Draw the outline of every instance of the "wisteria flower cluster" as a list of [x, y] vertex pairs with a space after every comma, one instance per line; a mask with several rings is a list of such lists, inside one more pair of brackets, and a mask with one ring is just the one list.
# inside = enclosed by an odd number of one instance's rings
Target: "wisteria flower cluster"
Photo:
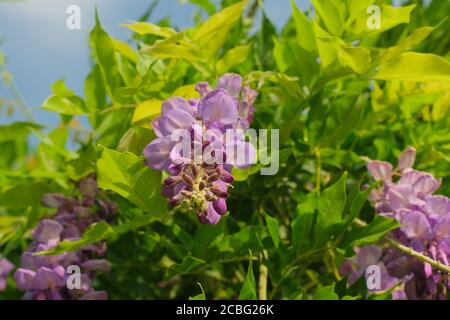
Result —
[[[81, 198], [72, 198], [59, 194], [45, 194], [42, 203], [49, 208], [57, 208], [55, 217], [42, 219], [31, 235], [33, 240], [27, 251], [22, 253], [20, 267], [14, 274], [18, 289], [25, 291], [24, 299], [39, 300], [83, 299], [96, 300], [102, 300], [107, 298], [107, 293], [103, 291], [95, 291], [92, 287], [91, 283], [97, 271], [109, 272], [111, 266], [107, 260], [98, 258], [106, 255], [106, 242], [101, 242], [84, 246], [81, 250], [53, 256], [38, 256], [33, 254], [55, 247], [62, 240], [78, 240], [86, 229], [92, 224], [104, 220], [111, 221], [117, 210], [115, 203], [100, 197], [96, 182], [95, 177], [90, 177], [81, 181], [79, 187]], [[68, 288], [67, 281], [71, 274], [67, 269], [71, 266], [77, 266], [80, 271], [80, 288]]]
[[[419, 171], [412, 169], [417, 151], [410, 146], [400, 155], [396, 170], [389, 162], [379, 161], [370, 161], [367, 166], [370, 173], [381, 184], [379, 188], [372, 191], [370, 195], [370, 200], [374, 205], [377, 211], [381, 215], [393, 218], [399, 221], [401, 227], [388, 235], [398, 242], [444, 265], [449, 265], [450, 249], [450, 200], [445, 196], [432, 194], [440, 187], [441, 181], [429, 173]], [[376, 249], [379, 254], [372, 260], [383, 265], [389, 274], [404, 283], [404, 295], [409, 299], [445, 299], [447, 291], [450, 287], [447, 273], [437, 270], [428, 263], [419, 260], [394, 248], [385, 248], [381, 254], [381, 249]], [[371, 250], [366, 249], [360, 250], [363, 254]]]
[[14, 269], [14, 265], [8, 260], [6, 258], [2, 258], [1, 260], [0, 258], [0, 291], [2, 291], [6, 289], [6, 285], [7, 285], [6, 279], [11, 271]]
[[[201, 223], [216, 224], [227, 211], [226, 199], [229, 195], [228, 191], [233, 180], [230, 169], [234, 166], [239, 167], [247, 167], [256, 161], [256, 150], [253, 145], [245, 140], [245, 133], [248, 129], [253, 119], [254, 108], [253, 104], [257, 96], [256, 91], [242, 85], [242, 78], [236, 74], [226, 74], [219, 79], [217, 86], [213, 89], [207, 82], [201, 82], [195, 86], [201, 98], [186, 100], [180, 97], [171, 97], [163, 103], [161, 115], [152, 122], [152, 126], [157, 136], [144, 150], [147, 165], [156, 170], [167, 171], [170, 175], [164, 182], [162, 194], [170, 199], [169, 203], [172, 208], [183, 203], [192, 211], [196, 213]], [[183, 143], [177, 139], [180, 135], [183, 139]]]

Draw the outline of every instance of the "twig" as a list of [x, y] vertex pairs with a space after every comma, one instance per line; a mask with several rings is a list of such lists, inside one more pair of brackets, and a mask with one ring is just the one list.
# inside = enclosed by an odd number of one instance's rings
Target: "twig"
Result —
[[316, 189], [320, 191], [321, 181], [321, 155], [320, 150], [317, 146], [314, 151], [315, 152], [316, 160]]
[[259, 271], [259, 288], [258, 292], [259, 300], [267, 300], [267, 286], [268, 270], [267, 266], [262, 262], [262, 256], [261, 259]]
[[[384, 240], [390, 245], [398, 250], [411, 256], [424, 263], [429, 263], [433, 267], [439, 270], [450, 274], [450, 267], [443, 264], [438, 261], [431, 258], [420, 253], [416, 251], [412, 248], [404, 245], [400, 243], [388, 236], [386, 236]], [[363, 221], [357, 218], [354, 221], [356, 225], [363, 226], [368, 225]]]
[[439, 270], [450, 274], [450, 267], [443, 264], [438, 261], [424, 255], [416, 251], [412, 248], [404, 245], [394, 240], [389, 237], [386, 237], [386, 242], [390, 244], [393, 247], [409, 255], [414, 257], [418, 260], [422, 262], [428, 263], [433, 267]]

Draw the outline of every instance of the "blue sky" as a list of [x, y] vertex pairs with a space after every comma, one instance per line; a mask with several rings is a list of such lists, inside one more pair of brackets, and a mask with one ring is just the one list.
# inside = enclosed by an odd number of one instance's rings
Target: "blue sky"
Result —
[[[35, 109], [49, 96], [51, 84], [58, 79], [65, 78], [67, 85], [80, 95], [83, 91], [84, 79], [90, 69], [88, 39], [88, 34], [94, 23], [94, 8], [97, 6], [103, 27], [114, 37], [125, 40], [129, 37], [130, 32], [118, 25], [126, 21], [138, 19], [150, 4], [152, 0], [0, 0], [0, 38], [2, 42], [0, 49], [6, 56], [9, 70], [13, 75], [15, 82], [27, 105], [32, 108], [34, 117], [42, 124], [51, 126], [57, 123], [59, 116], [46, 111]], [[150, 20], [155, 22], [165, 17], [170, 16], [174, 25], [180, 28], [192, 27], [194, 14], [199, 8], [193, 5], [182, 3], [188, 1], [172, 0], [160, 0]], [[264, 6], [269, 17], [279, 29], [286, 22], [291, 13], [290, 0], [264, 0]], [[70, 30], [66, 28], [67, 8], [71, 4], [78, 5], [81, 9], [81, 30]], [[308, 0], [296, 0], [300, 7], [306, 8]], [[0, 83], [0, 96], [9, 95]], [[11, 118], [0, 120], [0, 122], [11, 121]]]

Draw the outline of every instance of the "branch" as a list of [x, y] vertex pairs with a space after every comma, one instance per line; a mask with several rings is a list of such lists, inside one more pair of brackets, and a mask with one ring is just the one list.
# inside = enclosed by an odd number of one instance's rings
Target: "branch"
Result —
[[[390, 245], [395, 248], [402, 252], [411, 256], [424, 263], [429, 263], [433, 267], [439, 270], [450, 274], [450, 266], [445, 265], [440, 262], [422, 254], [416, 251], [412, 248], [404, 245], [395, 240], [388, 236], [386, 236], [384, 240]], [[368, 226], [365, 222], [357, 218], [354, 221], [356, 225], [363, 226]]]
[[450, 274], [450, 267], [445, 265], [440, 262], [422, 254], [416, 251], [410, 247], [408, 247], [396, 241], [389, 237], [386, 237], [386, 242], [390, 244], [393, 247], [409, 255], [414, 257], [420, 261], [423, 262], [428, 263], [433, 267], [442, 271]]
[[259, 288], [258, 292], [259, 300], [267, 300], [267, 286], [268, 268], [261, 262], [260, 261], [259, 280]]

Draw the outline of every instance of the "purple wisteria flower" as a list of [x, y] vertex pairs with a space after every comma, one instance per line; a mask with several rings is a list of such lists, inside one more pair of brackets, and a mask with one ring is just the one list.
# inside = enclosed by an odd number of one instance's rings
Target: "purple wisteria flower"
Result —
[[[435, 178], [432, 174], [412, 169], [415, 160], [416, 152], [414, 148], [410, 147], [401, 153], [396, 170], [389, 162], [373, 160], [369, 162], [367, 166], [369, 173], [380, 183], [380, 187], [372, 191], [369, 198], [379, 214], [396, 219], [402, 227], [391, 232], [389, 236], [404, 245], [444, 265], [449, 265], [450, 251], [450, 199], [445, 196], [432, 194], [441, 186], [441, 180]], [[421, 261], [394, 248], [385, 248], [379, 258], [389, 274], [403, 282], [404, 296], [410, 299], [445, 299], [450, 285], [448, 274], [434, 268], [429, 264]]]
[[234, 166], [242, 168], [256, 162], [256, 150], [254, 146], [245, 140], [245, 133], [253, 120], [254, 109], [253, 105], [258, 93], [248, 87], [243, 87], [241, 77], [236, 74], [226, 74], [219, 79], [216, 88], [212, 88], [207, 82], [197, 83], [196, 90], [200, 93], [200, 98], [187, 100], [180, 97], [171, 97], [162, 104], [161, 115], [152, 122], [152, 126], [157, 136], [144, 150], [147, 165], [156, 170], [167, 171], [170, 175], [164, 182], [162, 194], [170, 199], [169, 204], [172, 208], [182, 203], [196, 213], [201, 223], [216, 224], [227, 211], [226, 199], [229, 195], [228, 190], [233, 180], [230, 169]]
[[373, 293], [386, 291], [398, 284], [399, 280], [389, 274], [384, 264], [381, 259], [382, 255], [382, 249], [375, 245], [366, 245], [368, 246], [358, 247], [355, 248], [356, 256], [344, 260], [339, 269], [339, 273], [343, 276], [348, 276], [347, 281], [348, 285], [353, 285], [363, 274], [367, 280], [368, 275], [366, 273], [368, 266], [377, 266], [380, 271], [380, 288], [368, 288], [368, 291]]
[[[43, 204], [48, 207], [58, 209], [54, 217], [41, 220], [32, 233], [33, 241], [26, 252], [22, 252], [20, 268], [16, 271], [14, 275], [18, 289], [25, 291], [24, 299], [43, 300], [82, 299], [107, 299], [107, 294], [103, 291], [94, 291], [91, 283], [97, 271], [109, 272], [111, 265], [106, 259], [100, 259], [106, 252], [106, 242], [101, 242], [85, 246], [76, 252], [68, 252], [53, 256], [37, 256], [33, 254], [55, 247], [62, 240], [78, 240], [83, 234], [84, 230], [92, 224], [104, 220], [111, 221], [118, 208], [114, 203], [100, 197], [96, 182], [94, 177], [90, 177], [81, 181], [79, 186], [81, 198], [70, 198], [60, 194], [46, 194], [43, 199]], [[68, 272], [68, 267], [77, 267], [81, 272], [79, 276], [80, 282], [80, 287], [69, 288], [67, 284], [72, 272]]]
[[0, 258], [0, 291], [2, 291], [6, 289], [6, 277], [7, 279], [9, 273], [14, 269], [14, 265], [8, 260], [6, 258], [2, 258], [1, 260]]

